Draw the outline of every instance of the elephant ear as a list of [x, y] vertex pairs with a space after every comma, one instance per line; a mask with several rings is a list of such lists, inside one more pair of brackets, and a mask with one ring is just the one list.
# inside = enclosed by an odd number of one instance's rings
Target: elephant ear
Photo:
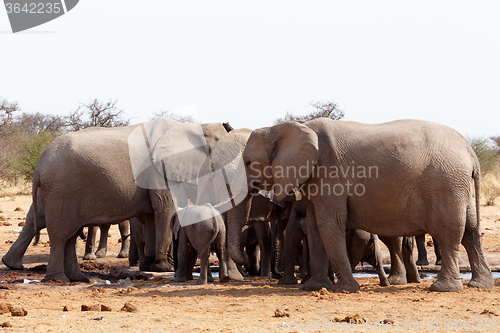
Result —
[[318, 135], [308, 127], [297, 122], [286, 122], [271, 127], [271, 137], [274, 137], [272, 144], [270, 156], [274, 185], [274, 200], [282, 200], [294, 189], [307, 180], [310, 176], [319, 158]]

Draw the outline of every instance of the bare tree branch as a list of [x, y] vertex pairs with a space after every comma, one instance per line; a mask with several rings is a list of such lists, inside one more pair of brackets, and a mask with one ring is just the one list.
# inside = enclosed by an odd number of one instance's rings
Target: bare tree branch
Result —
[[306, 115], [297, 116], [292, 113], [288, 111], [287, 112], [284, 117], [280, 118], [274, 120], [274, 124], [276, 124], [288, 121], [307, 121], [318, 118], [323, 117], [329, 118], [334, 120], [338, 120], [343, 118], [345, 114], [342, 110], [340, 110], [337, 103], [330, 101], [323, 102], [321, 101], [310, 101], [308, 105], [314, 109]]
[[154, 117], [150, 120], [156, 119], [161, 117], [165, 117], [182, 123], [198, 123], [198, 122], [193, 116], [189, 115], [180, 115], [169, 111], [163, 110], [157, 113], [154, 113]]

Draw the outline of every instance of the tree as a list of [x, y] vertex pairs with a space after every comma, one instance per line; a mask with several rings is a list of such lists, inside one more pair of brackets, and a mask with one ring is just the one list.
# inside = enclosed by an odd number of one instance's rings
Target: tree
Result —
[[179, 122], [182, 123], [198, 123], [198, 121], [191, 115], [180, 115], [170, 111], [161, 111], [159, 112], [154, 114], [153, 118], [150, 120], [156, 119], [161, 117], [165, 117]]
[[81, 103], [75, 111], [71, 112], [67, 118], [67, 127], [69, 131], [78, 131], [90, 127], [118, 127], [130, 125], [130, 119], [122, 119], [121, 116], [124, 111], [116, 106], [117, 100], [113, 101], [103, 102], [96, 99], [86, 104]]
[[14, 113], [20, 111], [19, 107], [18, 102], [10, 102], [6, 99], [2, 99], [0, 102], [0, 130], [5, 126], [12, 123], [14, 117]]
[[498, 162], [497, 158], [498, 150], [494, 146], [491, 140], [486, 138], [468, 138], [469, 141], [472, 147], [478, 158], [480, 164], [482, 176], [494, 170], [498, 167]]
[[22, 116], [16, 117], [14, 123], [18, 130], [26, 131], [32, 133], [37, 133], [41, 131], [48, 131], [56, 133], [60, 133], [64, 132], [67, 125], [67, 121], [66, 117], [48, 114], [43, 114], [39, 112], [33, 114], [29, 113], [22, 113]]
[[306, 115], [300, 116], [296, 116], [292, 113], [288, 111], [283, 118], [279, 118], [274, 120], [274, 124], [276, 124], [288, 121], [306, 121], [322, 117], [331, 118], [329, 119], [337, 120], [342, 119], [345, 115], [343, 111], [339, 109], [338, 104], [334, 102], [330, 101], [323, 102], [321, 101], [310, 101], [308, 105], [314, 109]]

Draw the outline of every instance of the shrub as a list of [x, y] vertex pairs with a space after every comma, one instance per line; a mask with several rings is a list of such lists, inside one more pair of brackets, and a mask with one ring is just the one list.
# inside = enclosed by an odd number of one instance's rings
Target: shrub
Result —
[[41, 131], [38, 133], [25, 133], [24, 135], [18, 134], [16, 139], [21, 147], [21, 152], [7, 161], [7, 167], [21, 177], [28, 181], [32, 180], [36, 163], [40, 155], [43, 151], [58, 135], [58, 134], [51, 131]]
[[478, 158], [480, 164], [482, 176], [498, 168], [498, 160], [497, 155], [498, 153], [497, 146], [493, 144], [492, 140], [485, 138], [469, 138], [469, 141], [472, 147]]

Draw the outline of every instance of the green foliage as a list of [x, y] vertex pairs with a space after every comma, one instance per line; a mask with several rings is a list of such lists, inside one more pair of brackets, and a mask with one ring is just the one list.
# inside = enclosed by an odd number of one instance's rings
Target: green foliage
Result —
[[24, 178], [28, 181], [32, 180], [36, 163], [40, 155], [43, 151], [59, 134], [51, 131], [45, 131], [43, 130], [38, 133], [28, 133], [24, 135], [17, 135], [16, 140], [21, 148], [21, 150], [18, 155], [10, 158], [7, 162], [7, 167], [19, 176]]
[[342, 119], [345, 115], [343, 111], [339, 109], [338, 104], [334, 102], [328, 101], [324, 102], [318, 101], [310, 101], [308, 105], [314, 109], [307, 114], [301, 116], [297, 116], [290, 112], [287, 112], [283, 118], [279, 118], [274, 120], [274, 124], [276, 124], [288, 121], [307, 121], [322, 117], [331, 118], [329, 119], [337, 120]]
[[481, 173], [484, 177], [484, 175], [491, 172], [495, 170], [499, 167], [498, 158], [499, 151], [497, 145], [493, 144], [491, 140], [487, 138], [469, 138], [469, 141], [472, 147], [478, 158], [481, 168]]

